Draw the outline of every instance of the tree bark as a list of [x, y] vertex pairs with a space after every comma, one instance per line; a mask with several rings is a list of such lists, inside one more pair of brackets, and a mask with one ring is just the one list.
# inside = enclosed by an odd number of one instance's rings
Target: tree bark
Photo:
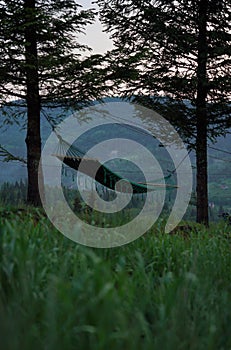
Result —
[[209, 221], [208, 214], [208, 185], [207, 162], [207, 127], [208, 125], [206, 108], [207, 90], [207, 73], [206, 75], [207, 67], [207, 22], [208, 0], [199, 0], [199, 14], [198, 19], [199, 23], [198, 40], [198, 50], [197, 83], [196, 117], [197, 123], [196, 151], [197, 165], [197, 186], [196, 190], [197, 194], [197, 222], [208, 225]]
[[26, 93], [27, 109], [27, 134], [26, 138], [27, 150], [27, 161], [28, 181], [27, 204], [35, 206], [41, 206], [41, 201], [39, 191], [38, 179], [39, 171], [39, 163], [41, 155], [41, 144], [40, 121], [40, 100], [39, 87], [38, 64], [37, 38], [36, 31], [36, 13], [35, 15], [36, 4], [36, 0], [24, 0], [25, 18], [25, 52], [26, 68], [25, 66], [26, 74], [26, 87], [27, 95]]

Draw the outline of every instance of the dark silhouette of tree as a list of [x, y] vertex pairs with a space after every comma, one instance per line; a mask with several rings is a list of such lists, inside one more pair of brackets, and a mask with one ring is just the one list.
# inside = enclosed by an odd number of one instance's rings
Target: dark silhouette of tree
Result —
[[25, 204], [26, 199], [27, 187], [27, 183], [24, 183], [21, 179], [20, 182], [12, 183], [7, 182], [3, 183], [0, 187], [0, 203], [3, 207], [6, 206], [12, 205], [17, 206]]
[[[50, 107], [61, 106], [80, 105], [96, 97], [98, 91], [95, 79], [98, 63], [100, 59], [98, 55], [82, 58], [82, 53], [88, 49], [86, 46], [78, 43], [78, 34], [82, 32], [87, 24], [92, 23], [95, 13], [91, 10], [83, 11], [75, 0], [13, 0], [0, 2], [0, 99], [2, 105], [12, 104], [12, 100], [18, 99], [16, 106], [26, 105], [27, 117], [27, 134], [26, 138], [27, 150], [28, 183], [27, 200], [28, 204], [36, 206], [41, 204], [38, 187], [39, 162], [41, 154], [41, 141], [40, 126], [42, 106]], [[91, 72], [95, 72], [94, 78], [91, 79]]]
[[190, 146], [195, 148], [197, 160], [197, 222], [208, 224], [207, 155], [207, 137], [214, 139], [231, 126], [230, 109], [230, 81], [229, 76], [230, 62], [231, 6], [227, 0], [216, 1], [212, 0], [181, 0], [177, 1], [165, 0], [158, 1], [152, 0], [98, 0], [102, 22], [114, 41], [115, 50], [107, 55], [109, 71], [108, 78], [115, 82], [114, 85], [115, 91], [120, 91], [121, 95], [127, 97], [136, 95], [135, 101], [154, 109], [172, 122], [184, 136]]

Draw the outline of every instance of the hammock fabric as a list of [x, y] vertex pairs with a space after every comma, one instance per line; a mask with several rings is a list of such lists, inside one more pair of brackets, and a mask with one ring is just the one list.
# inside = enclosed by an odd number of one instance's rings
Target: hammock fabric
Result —
[[[59, 145], [57, 150], [53, 155], [63, 162], [64, 164], [77, 171], [79, 171], [91, 177], [99, 183], [107, 188], [112, 190], [116, 190], [119, 192], [130, 192], [130, 187], [131, 185], [134, 194], [145, 193], [149, 191], [158, 190], [162, 188], [169, 189], [174, 189], [178, 186], [167, 183], [173, 175], [170, 174], [161, 179], [166, 182], [162, 184], [152, 183], [142, 183], [136, 182], [129, 180], [114, 172], [94, 158], [83, 158], [84, 153], [75, 147], [69, 144], [65, 141], [58, 135], [59, 141]], [[116, 187], [116, 183], [121, 180], [125, 180], [122, 182]], [[130, 186], [126, 183], [129, 182]]]

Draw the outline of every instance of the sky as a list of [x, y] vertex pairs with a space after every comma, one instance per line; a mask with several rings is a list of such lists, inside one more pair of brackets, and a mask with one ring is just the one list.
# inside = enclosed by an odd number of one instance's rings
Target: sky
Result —
[[[98, 18], [95, 23], [86, 27], [86, 31], [85, 35], [79, 35], [79, 39], [80, 43], [85, 44], [92, 48], [94, 53], [103, 53], [113, 48], [112, 40], [110, 40], [109, 35], [103, 32], [103, 28]], [[83, 6], [83, 9], [96, 8], [97, 8], [95, 4], [94, 3], [93, 5], [91, 0], [79, 0], [78, 3]]]

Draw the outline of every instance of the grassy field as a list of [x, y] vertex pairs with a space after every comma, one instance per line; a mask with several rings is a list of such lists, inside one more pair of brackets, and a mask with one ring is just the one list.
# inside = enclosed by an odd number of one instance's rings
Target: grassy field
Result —
[[135, 349], [139, 350], [154, 349], [172, 350], [189, 349], [212, 349], [217, 350], [231, 349], [231, 243], [230, 228], [222, 223], [209, 229], [197, 228], [187, 236], [181, 233], [173, 235], [163, 234], [163, 223], [159, 223], [141, 238], [129, 245], [114, 249], [92, 249], [75, 244], [56, 231], [44, 217], [37, 223], [32, 214], [13, 215], [9, 214], [0, 222], [0, 276], [1, 280], [0, 295], [0, 349], [5, 350], [37, 350], [66, 350]]

